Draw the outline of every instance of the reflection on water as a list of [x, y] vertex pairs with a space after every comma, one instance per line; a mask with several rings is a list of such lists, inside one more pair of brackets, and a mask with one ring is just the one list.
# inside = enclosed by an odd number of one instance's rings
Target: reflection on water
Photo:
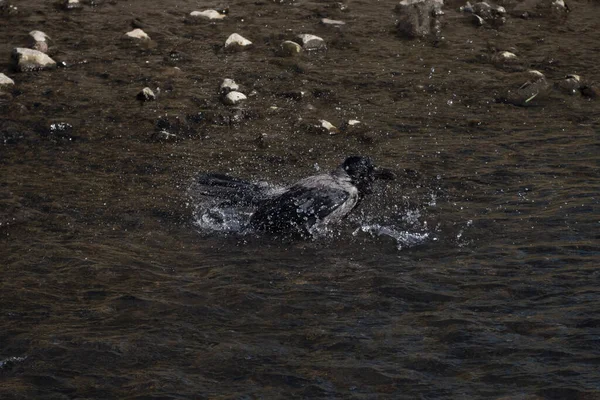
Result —
[[[230, 2], [227, 17], [214, 23], [185, 17], [199, 5], [191, 2], [85, 2], [81, 10], [66, 11], [51, 2], [23, 0], [10, 9], [0, 0], [0, 70], [16, 82], [0, 94], [0, 399], [130, 398], [145, 399], [218, 398], [345, 398], [362, 399], [435, 398], [594, 399], [600, 397], [600, 315], [598, 226], [600, 182], [598, 166], [598, 98], [593, 96], [600, 73], [600, 54], [597, 50], [600, 10], [595, 2], [570, 1], [568, 15], [537, 7], [524, 18], [514, 15], [511, 2], [501, 2], [507, 9], [506, 20], [478, 26], [451, 1], [445, 3], [440, 37], [407, 41], [394, 33], [395, 2]], [[275, 191], [320, 169], [327, 172], [352, 153], [369, 155], [398, 174], [397, 181], [379, 187], [351, 216], [314, 240], [295, 240], [243, 233], [254, 204], [238, 199], [209, 203], [188, 192], [197, 175], [214, 171], [247, 178]], [[41, 29], [50, 37], [48, 54], [63, 66], [51, 71], [15, 73], [8, 64], [13, 47], [28, 46], [28, 32]], [[281, 57], [279, 43], [308, 32], [323, 37], [328, 50]], [[218, 89], [224, 78], [234, 79], [248, 98], [239, 106], [223, 105]], [[221, 46], [233, 31], [253, 41], [253, 49], [239, 53], [224, 52]], [[139, 43], [121, 37], [133, 28], [142, 28], [152, 40]], [[146, 86], [159, 94], [154, 101], [141, 102], [135, 97]], [[504, 50], [516, 54], [517, 60], [498, 62]], [[320, 120], [327, 120], [338, 129], [324, 133]], [[533, 82], [530, 68], [541, 72], [546, 80]], [[347, 22], [336, 27], [320, 22], [325, 18]]]

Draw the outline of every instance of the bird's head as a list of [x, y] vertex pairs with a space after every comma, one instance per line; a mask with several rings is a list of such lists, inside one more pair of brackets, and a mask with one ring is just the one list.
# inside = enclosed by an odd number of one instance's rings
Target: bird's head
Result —
[[375, 165], [370, 157], [356, 156], [347, 157], [340, 167], [347, 173], [350, 178], [352, 183], [357, 187], [361, 195], [372, 193], [372, 185], [374, 181], [378, 179], [387, 180], [391, 180], [395, 179], [395, 174], [390, 170], [385, 168], [381, 168]]

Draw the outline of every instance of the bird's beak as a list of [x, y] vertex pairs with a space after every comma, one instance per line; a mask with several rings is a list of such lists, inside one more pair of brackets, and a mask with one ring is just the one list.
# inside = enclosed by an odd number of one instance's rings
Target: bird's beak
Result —
[[374, 175], [376, 179], [387, 180], [394, 180], [396, 177], [396, 175], [392, 170], [384, 168], [376, 167], [375, 166]]

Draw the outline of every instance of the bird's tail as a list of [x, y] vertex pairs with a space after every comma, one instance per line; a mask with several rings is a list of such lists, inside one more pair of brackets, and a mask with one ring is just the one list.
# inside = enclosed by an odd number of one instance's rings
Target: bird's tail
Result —
[[230, 205], [251, 206], [259, 203], [269, 196], [270, 189], [268, 185], [264, 183], [255, 183], [223, 174], [215, 173], [206, 173], [197, 176], [190, 188], [190, 194], [194, 196], [208, 197], [218, 201], [223, 201]]

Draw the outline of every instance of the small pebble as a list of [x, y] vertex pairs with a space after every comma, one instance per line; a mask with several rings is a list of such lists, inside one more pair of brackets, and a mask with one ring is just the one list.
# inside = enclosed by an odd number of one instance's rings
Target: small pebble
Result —
[[225, 47], [226, 49], [237, 50], [242, 50], [252, 45], [252, 42], [238, 34], [236, 33], [232, 33], [227, 39], [225, 43]]
[[322, 18], [321, 21], [322, 24], [327, 26], [331, 26], [338, 27], [345, 25], [345, 22], [340, 20], [335, 20], [327, 18]]
[[228, 105], [235, 105], [247, 99], [246, 95], [240, 92], [235, 91], [231, 91], [223, 98], [223, 102]]
[[317, 125], [317, 128], [320, 128], [324, 133], [328, 133], [331, 135], [338, 133], [338, 128], [329, 122], [325, 120], [319, 120], [320, 124], [321, 125]]
[[47, 53], [48, 49], [48, 44], [47, 40], [51, 38], [43, 32], [38, 30], [30, 31], [29, 34], [31, 41], [31, 48], [40, 52]]
[[137, 99], [141, 101], [152, 101], [156, 99], [156, 95], [154, 93], [149, 87], [145, 87], [142, 91], [137, 94]]
[[32, 30], [34, 31], [29, 32], [29, 36], [33, 39], [34, 42], [45, 42], [47, 39], [51, 39], [50, 38], [48, 35], [41, 31], [37, 30]]
[[67, 10], [71, 10], [80, 9], [82, 8], [82, 5], [79, 0], [65, 0], [63, 4], [63, 8]]
[[226, 80], [225, 78], [220, 86], [220, 93], [224, 95], [230, 92], [234, 91], [238, 91], [239, 87], [239, 85], [232, 79], [226, 78]]
[[567, 75], [564, 79], [558, 82], [558, 87], [563, 91], [572, 95], [573, 95], [579, 92], [582, 86], [581, 78], [579, 75], [571, 74], [572, 75]]
[[506, 63], [514, 62], [518, 59], [516, 55], [514, 53], [506, 51], [501, 51], [494, 55], [492, 59], [493, 62], [501, 64]]
[[289, 40], [281, 43], [280, 50], [279, 52], [281, 56], [294, 56], [298, 54], [302, 51], [302, 47], [297, 43]]
[[3, 73], [0, 73], [0, 86], [10, 85], [14, 85], [14, 81]]
[[150, 40], [150, 38], [143, 30], [138, 28], [126, 33], [125, 35], [130, 38], [133, 38], [143, 40]]
[[325, 42], [322, 38], [315, 35], [309, 34], [301, 34], [297, 36], [302, 41], [302, 47], [306, 50], [310, 51], [314, 50], [318, 50], [326, 48]]
[[191, 18], [192, 17], [201, 18], [211, 20], [220, 20], [225, 18], [227, 16], [224, 14], [222, 14], [215, 10], [211, 9], [207, 10], [201, 11], [194, 11], [190, 13]]

